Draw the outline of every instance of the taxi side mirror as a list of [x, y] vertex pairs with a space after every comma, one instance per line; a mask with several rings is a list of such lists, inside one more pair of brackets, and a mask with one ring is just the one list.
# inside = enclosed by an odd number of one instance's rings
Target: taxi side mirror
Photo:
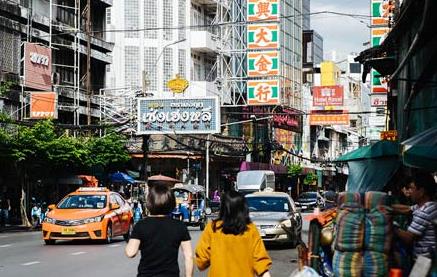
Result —
[[115, 210], [120, 208], [120, 205], [117, 203], [112, 203], [111, 206], [111, 210]]
[[49, 205], [48, 206], [48, 210], [52, 210], [56, 208], [56, 205], [55, 204], [51, 204]]

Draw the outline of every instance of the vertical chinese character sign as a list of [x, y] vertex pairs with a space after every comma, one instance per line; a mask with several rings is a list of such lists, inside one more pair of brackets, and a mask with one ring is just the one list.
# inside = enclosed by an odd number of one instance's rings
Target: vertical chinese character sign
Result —
[[247, 21], [251, 22], [256, 21], [275, 21], [279, 19], [279, 0], [248, 0], [247, 5]]
[[247, 46], [249, 50], [270, 49], [274, 49], [279, 48], [279, 26], [276, 24], [264, 24], [262, 25], [258, 24], [253, 25], [249, 25], [247, 31], [247, 38], [248, 42]]
[[275, 76], [279, 74], [279, 55], [278, 51], [267, 51], [263, 52], [256, 52], [248, 53], [248, 60], [247, 58], [248, 65], [248, 69], [247, 73], [249, 77], [256, 77]]
[[279, 105], [279, 80], [249, 80], [247, 83], [247, 101], [248, 105]]

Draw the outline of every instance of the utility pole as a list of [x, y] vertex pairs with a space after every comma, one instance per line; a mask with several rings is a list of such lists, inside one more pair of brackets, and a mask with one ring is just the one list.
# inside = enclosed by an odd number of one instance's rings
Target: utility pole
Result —
[[90, 125], [91, 123], [91, 98], [92, 94], [91, 89], [91, 0], [87, 0], [86, 13], [86, 23], [87, 45], [87, 57], [86, 70], [87, 68], [86, 77], [86, 84], [87, 104], [87, 124]]
[[[140, 175], [140, 179], [141, 179], [147, 182], [148, 176], [147, 167], [148, 161], [149, 143], [150, 135], [142, 135], [142, 147], [141, 147], [143, 155], [141, 170]], [[145, 71], [143, 71], [142, 74], [142, 97], [146, 97], [147, 88], [150, 82]]]

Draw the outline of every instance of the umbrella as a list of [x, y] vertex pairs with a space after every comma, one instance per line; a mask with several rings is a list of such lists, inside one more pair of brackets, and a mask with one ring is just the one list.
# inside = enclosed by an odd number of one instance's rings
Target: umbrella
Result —
[[119, 172], [118, 172], [111, 174], [110, 177], [111, 182], [118, 183], [134, 183], [135, 180], [132, 177], [125, 173]]
[[420, 133], [408, 139], [401, 143], [402, 147], [402, 152], [403, 160], [404, 164], [413, 167], [420, 168], [424, 168], [430, 170], [437, 170], [437, 126]]
[[177, 183], [181, 182], [180, 180], [170, 177], [159, 174], [160, 175], [155, 175], [148, 177], [148, 181], [157, 181], [166, 182]]

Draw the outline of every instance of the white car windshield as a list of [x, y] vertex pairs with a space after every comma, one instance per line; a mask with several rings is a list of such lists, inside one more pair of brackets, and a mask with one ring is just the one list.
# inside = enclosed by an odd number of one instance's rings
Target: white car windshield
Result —
[[62, 200], [58, 205], [57, 208], [60, 209], [103, 209], [106, 205], [106, 196], [104, 195], [70, 195]]
[[263, 212], [289, 212], [290, 210], [290, 205], [288, 199], [284, 197], [270, 197], [267, 196], [263, 197], [246, 197], [249, 208], [250, 211]]

